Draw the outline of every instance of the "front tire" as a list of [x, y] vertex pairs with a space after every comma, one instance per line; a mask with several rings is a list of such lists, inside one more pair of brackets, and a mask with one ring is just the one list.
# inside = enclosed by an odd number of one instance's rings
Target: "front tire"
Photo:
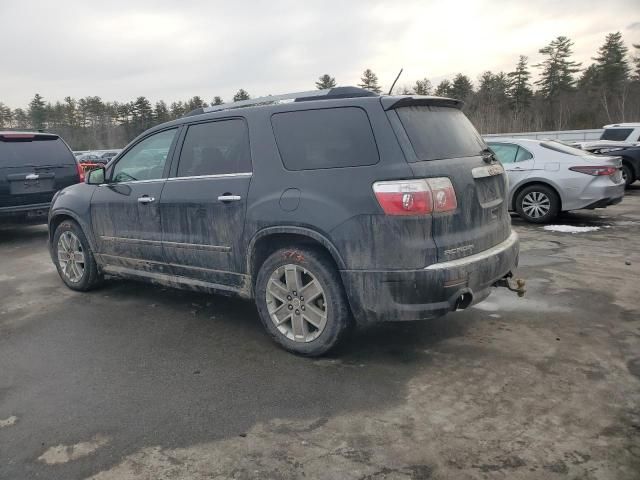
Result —
[[516, 211], [522, 218], [528, 222], [535, 223], [547, 223], [553, 221], [557, 216], [560, 210], [560, 199], [554, 190], [544, 185], [531, 185], [523, 189], [516, 198]]
[[77, 223], [68, 220], [62, 222], [55, 230], [52, 247], [55, 265], [62, 280], [70, 289], [78, 291], [87, 291], [98, 285], [102, 279], [89, 244], [82, 230]]
[[324, 354], [339, 344], [346, 335], [351, 321], [351, 316], [345, 292], [338, 272], [329, 256], [315, 249], [292, 247], [278, 250], [268, 257], [259, 270], [255, 287], [256, 304], [263, 325], [272, 338], [286, 350], [304, 356], [318, 356]]

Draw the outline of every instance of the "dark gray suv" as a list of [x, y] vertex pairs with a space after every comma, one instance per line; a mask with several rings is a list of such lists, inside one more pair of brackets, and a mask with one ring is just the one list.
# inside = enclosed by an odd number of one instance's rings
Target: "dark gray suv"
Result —
[[417, 96], [381, 96], [353, 87], [340, 87], [329, 90], [251, 100], [196, 110], [185, 117], [153, 128], [132, 141], [114, 161], [89, 173], [86, 183], [67, 188], [55, 197], [49, 218], [51, 254], [63, 281], [74, 290], [89, 290], [105, 275], [145, 280], [178, 287], [232, 294], [255, 299], [261, 320], [272, 337], [286, 349], [304, 355], [322, 355], [343, 338], [353, 320], [362, 324], [378, 321], [431, 319], [484, 300], [496, 282], [503, 283], [517, 264], [519, 244], [507, 210], [505, 172], [463, 113], [458, 100]]

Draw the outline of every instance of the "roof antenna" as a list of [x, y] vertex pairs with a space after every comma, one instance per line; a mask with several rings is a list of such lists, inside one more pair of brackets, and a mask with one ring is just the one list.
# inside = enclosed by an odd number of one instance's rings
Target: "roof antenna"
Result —
[[390, 89], [388, 95], [391, 95], [392, 93], [392, 91], [399, 78], [403, 71], [403, 68], [401, 68]]

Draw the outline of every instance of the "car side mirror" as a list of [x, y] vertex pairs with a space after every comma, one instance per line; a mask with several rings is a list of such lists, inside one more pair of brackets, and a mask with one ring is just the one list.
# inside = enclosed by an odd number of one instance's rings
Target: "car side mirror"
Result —
[[90, 185], [97, 185], [104, 184], [105, 182], [106, 171], [104, 166], [98, 166], [86, 173], [86, 183]]

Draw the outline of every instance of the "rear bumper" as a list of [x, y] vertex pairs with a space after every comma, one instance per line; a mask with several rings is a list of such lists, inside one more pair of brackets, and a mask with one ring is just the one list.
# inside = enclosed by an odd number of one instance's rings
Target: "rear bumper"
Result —
[[0, 219], [4, 221], [11, 220], [16, 220], [31, 219], [41, 221], [46, 221], [51, 203], [47, 202], [47, 203], [2, 207], [0, 207]]
[[381, 321], [398, 321], [432, 319], [457, 309], [461, 303], [466, 307], [484, 300], [490, 293], [491, 286], [497, 281], [517, 266], [519, 253], [519, 241], [516, 233], [512, 232], [507, 240], [485, 251], [456, 260], [434, 264], [424, 269], [381, 271], [343, 270], [341, 274], [354, 315], [359, 323], [369, 323]]
[[563, 210], [589, 209], [596, 208], [603, 208], [607, 206], [616, 204], [621, 202], [625, 192], [625, 184], [623, 180], [616, 184], [606, 177], [595, 178], [576, 198], [565, 201], [563, 206]]

